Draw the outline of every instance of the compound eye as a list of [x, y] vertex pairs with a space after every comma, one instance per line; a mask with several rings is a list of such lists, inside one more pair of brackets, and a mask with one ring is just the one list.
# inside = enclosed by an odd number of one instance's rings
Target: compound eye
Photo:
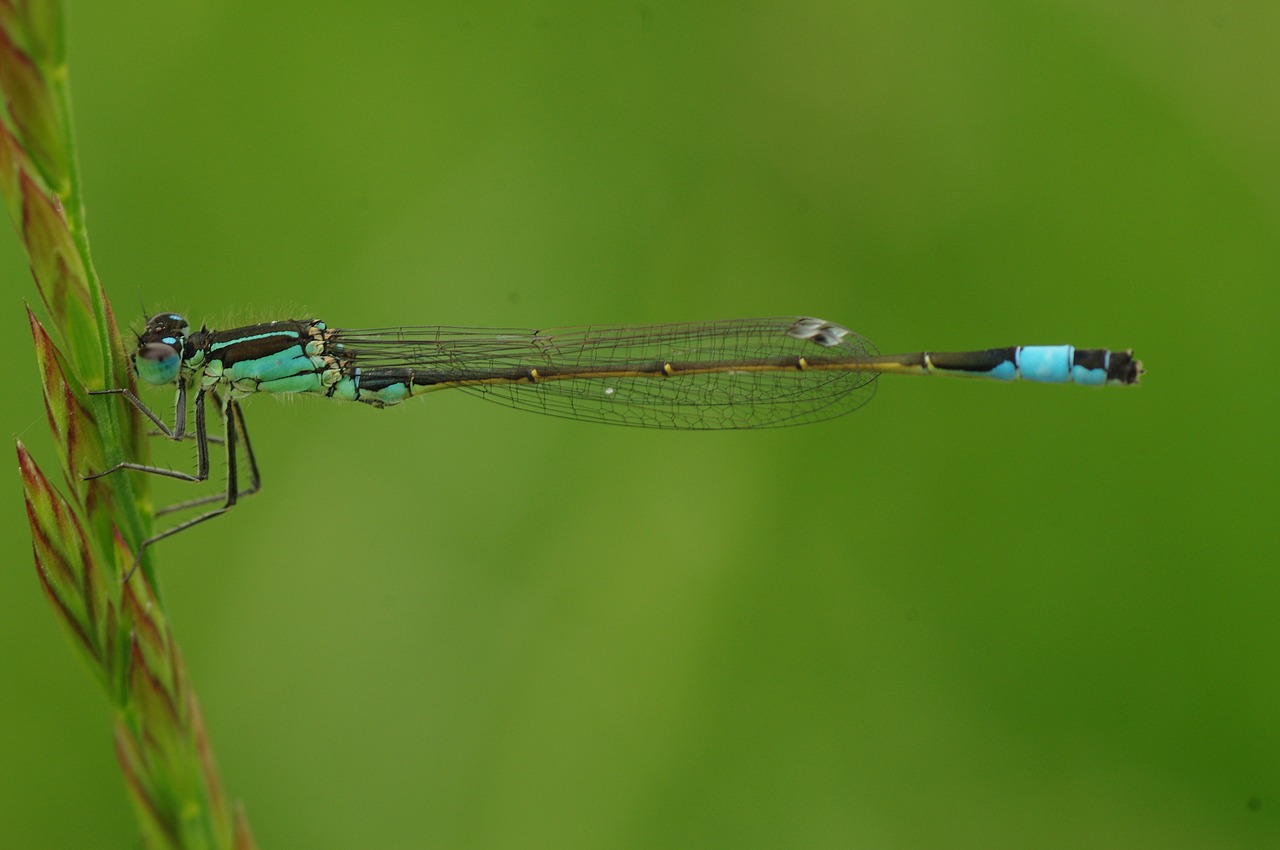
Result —
[[135, 368], [140, 378], [150, 384], [157, 385], [172, 383], [176, 379], [181, 363], [180, 352], [175, 341], [163, 340], [162, 341], [141, 343], [134, 357]]

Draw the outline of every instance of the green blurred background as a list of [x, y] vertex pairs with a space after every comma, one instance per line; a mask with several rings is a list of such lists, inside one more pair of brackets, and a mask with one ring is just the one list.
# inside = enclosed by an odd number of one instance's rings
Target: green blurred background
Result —
[[[1277, 393], [1270, 375], [1280, 262], [1280, 7], [1258, 2], [711, 2], [271, 3], [72, 3], [70, 49], [75, 114], [94, 254], [122, 322], [139, 328], [144, 310], [176, 310], [216, 326], [311, 314], [341, 326], [425, 323], [537, 326], [809, 313], [851, 325], [887, 351], [1058, 342], [1137, 349], [1151, 373], [1136, 391], [885, 378], [876, 401], [854, 417], [808, 428], [752, 433], [664, 433], [566, 423], [445, 395], [386, 411], [313, 399], [247, 405], [267, 488], [248, 505], [158, 548], [165, 600], [201, 698], [229, 793], [243, 800], [263, 848], [1275, 847], [1280, 844], [1280, 546], [1276, 520]], [[1, 489], [0, 835], [11, 848], [134, 847], [138, 838], [110, 744], [108, 707], [46, 606], [34, 575], [17, 476]], [[10, 368], [2, 427], [54, 466], [22, 303], [37, 298], [14, 238], [2, 238], [2, 346]], [[187, 446], [157, 457], [190, 464]]]

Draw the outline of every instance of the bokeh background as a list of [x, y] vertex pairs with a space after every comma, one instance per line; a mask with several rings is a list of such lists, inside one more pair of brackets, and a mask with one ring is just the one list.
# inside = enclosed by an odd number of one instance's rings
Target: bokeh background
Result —
[[[267, 489], [230, 515], [163, 544], [157, 552], [169, 614], [198, 688], [228, 790], [243, 801], [263, 848], [1275, 847], [1280, 844], [1280, 553], [1277, 528], [1277, 393], [1272, 375], [1280, 261], [1280, 9], [1275, 3], [1048, 0], [717, 2], [146, 2], [72, 5], [68, 16], [74, 103], [93, 251], [120, 318], [138, 328], [145, 309], [180, 311], [216, 326], [311, 314], [340, 326], [428, 323], [536, 326], [810, 313], [851, 325], [887, 351], [1058, 342], [1136, 349], [1151, 371], [1138, 390], [885, 379], [875, 402], [847, 420], [774, 432], [668, 434], [565, 422], [444, 395], [385, 411], [312, 399], [247, 405]], [[0, 491], [0, 666], [0, 832], [7, 847], [137, 847], [136, 832], [111, 748], [108, 707], [48, 610], [35, 578], [16, 474]], [[36, 296], [14, 238], [0, 239], [3, 430], [54, 465], [22, 305]], [[156, 457], [190, 464], [190, 446]]]

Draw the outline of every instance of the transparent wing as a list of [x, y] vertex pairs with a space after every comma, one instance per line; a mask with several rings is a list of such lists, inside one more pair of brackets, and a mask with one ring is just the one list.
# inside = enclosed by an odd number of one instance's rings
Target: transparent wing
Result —
[[600, 325], [545, 329], [410, 327], [335, 331], [332, 350], [365, 375], [396, 373], [414, 384], [415, 394], [432, 389], [457, 388], [508, 406], [571, 419], [645, 427], [681, 429], [725, 429], [787, 426], [832, 418], [854, 411], [873, 396], [877, 374], [864, 362], [877, 352], [869, 342], [845, 328], [818, 320], [790, 317], [656, 325]]

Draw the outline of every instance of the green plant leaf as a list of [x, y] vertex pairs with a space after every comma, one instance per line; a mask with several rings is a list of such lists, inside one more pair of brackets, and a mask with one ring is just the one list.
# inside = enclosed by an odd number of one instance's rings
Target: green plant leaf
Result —
[[133, 379], [111, 308], [93, 267], [78, 193], [67, 91], [60, 3], [55, 0], [0, 0], [0, 104], [0, 192], [22, 243], [47, 316], [43, 323], [28, 309], [49, 425], [59, 452], [70, 500], [58, 493], [20, 442], [17, 450], [39, 581], [56, 614], [113, 701], [115, 749], [147, 848], [253, 848], [253, 841], [241, 810], [226, 802], [198, 703], [146, 568], [121, 584], [134, 562], [134, 549], [149, 530], [150, 506], [145, 477], [124, 473], [87, 481], [84, 476], [126, 460], [145, 463], [147, 438], [140, 413], [114, 396], [90, 398], [86, 388], [133, 388]]
[[40, 581], [56, 612], [76, 643], [89, 657], [104, 683], [110, 681], [110, 666], [116, 619], [110, 612], [115, 606], [111, 590], [116, 584], [107, 580], [104, 569], [71, 506], [56, 492], [23, 445], [19, 443], [17, 449], [25, 501], [32, 535], [34, 556]]
[[24, 239], [33, 274], [43, 301], [68, 348], [68, 354], [75, 371], [89, 386], [104, 387], [105, 367], [102, 361], [100, 340], [88, 275], [68, 226], [60, 201], [42, 190], [24, 171], [18, 180], [22, 200], [21, 234]]
[[55, 439], [55, 444], [62, 455], [63, 466], [71, 479], [68, 483], [74, 493], [84, 489], [106, 489], [98, 480], [84, 482], [83, 476], [104, 468], [104, 457], [100, 431], [80, 383], [68, 380], [64, 360], [52, 339], [29, 307], [27, 313], [35, 347], [37, 363], [40, 371], [49, 425]]
[[[15, 30], [0, 27], [0, 87], [4, 91], [7, 110], [24, 148], [47, 183], [60, 195], [69, 195], [71, 185], [67, 137], [55, 99], [49, 97], [47, 82], [49, 69], [43, 69], [10, 37]], [[23, 24], [38, 22], [37, 29], [23, 28], [17, 31], [44, 51], [52, 44], [46, 40], [51, 25], [46, 16], [33, 10], [23, 17]]]

